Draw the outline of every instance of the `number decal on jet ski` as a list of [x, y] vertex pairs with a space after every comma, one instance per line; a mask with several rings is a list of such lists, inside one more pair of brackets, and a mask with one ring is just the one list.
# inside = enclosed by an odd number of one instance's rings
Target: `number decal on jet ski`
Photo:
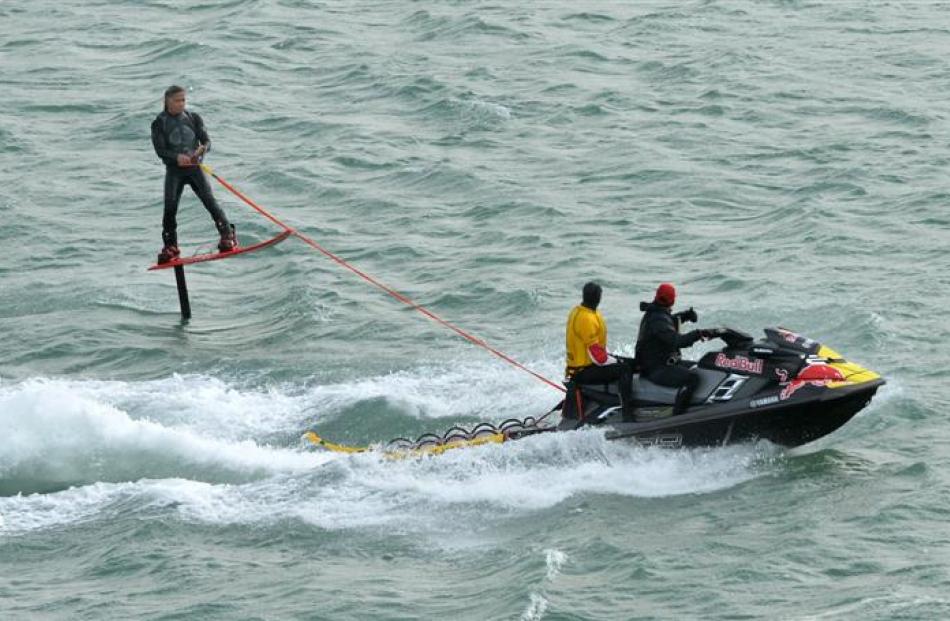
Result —
[[667, 433], [665, 434], [657, 434], [646, 436], [637, 436], [633, 437], [633, 441], [641, 447], [652, 447], [654, 446], [664, 448], [680, 448], [683, 442], [683, 438], [682, 434], [676, 433]]

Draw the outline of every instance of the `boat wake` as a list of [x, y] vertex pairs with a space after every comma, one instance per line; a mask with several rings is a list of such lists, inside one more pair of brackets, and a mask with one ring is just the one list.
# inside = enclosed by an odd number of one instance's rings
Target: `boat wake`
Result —
[[[303, 421], [311, 417], [314, 391], [366, 396], [367, 380], [319, 388], [259, 391], [232, 387], [217, 378], [177, 377], [153, 383], [93, 382], [38, 379], [0, 385], [0, 424], [10, 431], [0, 450], [0, 536], [54, 527], [74, 527], [101, 519], [162, 519], [203, 524], [269, 526], [294, 522], [324, 530], [365, 529], [407, 533], [438, 534], [551, 510], [578, 497], [609, 495], [638, 499], [709, 492], [734, 486], [773, 471], [784, 453], [768, 444], [674, 451], [639, 449], [607, 440], [601, 430], [589, 429], [530, 437], [516, 443], [479, 446], [438, 456], [393, 460], [380, 453], [342, 454], [313, 451], [299, 436]], [[282, 445], [264, 442], [281, 430], [294, 439]], [[165, 411], [154, 404], [157, 396], [172, 407]], [[236, 421], [234, 431], [222, 429], [228, 419]], [[381, 381], [393, 387], [391, 376]], [[395, 400], [411, 397], [396, 393]]]
[[0, 495], [57, 491], [73, 486], [102, 482], [132, 481], [145, 478], [186, 477], [216, 483], [240, 483], [283, 472], [305, 471], [327, 461], [326, 456], [265, 446], [250, 440], [227, 440], [216, 434], [206, 435], [184, 426], [170, 426], [145, 418], [133, 418], [129, 413], [93, 395], [104, 390], [100, 384], [89, 389], [75, 388], [75, 383], [31, 379], [23, 384], [0, 390], [0, 426], [7, 430], [5, 441], [0, 447]]

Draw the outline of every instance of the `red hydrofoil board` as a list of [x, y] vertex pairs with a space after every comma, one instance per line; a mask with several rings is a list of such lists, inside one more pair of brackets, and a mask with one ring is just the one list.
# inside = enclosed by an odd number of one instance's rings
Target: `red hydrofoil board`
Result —
[[291, 235], [292, 230], [286, 230], [275, 237], [247, 247], [236, 247], [232, 250], [228, 251], [200, 254], [187, 257], [180, 257], [161, 264], [156, 264], [148, 268], [149, 271], [171, 268], [196, 263], [211, 261], [233, 257], [242, 254], [262, 249], [279, 243]]

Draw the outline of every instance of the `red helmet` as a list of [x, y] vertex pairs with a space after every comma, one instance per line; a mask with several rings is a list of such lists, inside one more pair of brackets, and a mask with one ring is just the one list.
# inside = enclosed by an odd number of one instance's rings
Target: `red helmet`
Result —
[[654, 302], [663, 306], [671, 307], [675, 304], [676, 292], [675, 287], [670, 283], [663, 283], [658, 286], [655, 296]]

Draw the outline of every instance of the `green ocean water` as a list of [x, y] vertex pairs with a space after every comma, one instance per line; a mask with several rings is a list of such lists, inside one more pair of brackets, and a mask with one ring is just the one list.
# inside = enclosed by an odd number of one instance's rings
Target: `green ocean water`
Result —
[[[950, 617], [949, 306], [950, 4], [939, 2], [722, 1], [569, 3], [224, 1], [0, 1], [0, 519], [0, 619], [944, 619]], [[631, 353], [643, 301], [662, 280], [677, 283], [680, 304], [697, 308], [703, 326], [728, 325], [753, 333], [781, 324], [821, 341], [888, 379], [872, 404], [844, 428], [812, 445], [788, 451], [764, 443], [706, 450], [635, 449], [589, 431], [395, 462], [373, 455], [337, 456], [314, 451], [299, 439], [309, 428], [339, 442], [363, 443], [546, 412], [560, 397], [551, 388], [404, 306], [295, 239], [259, 253], [188, 269], [193, 319], [181, 322], [172, 274], [146, 271], [160, 247], [163, 167], [152, 151], [148, 132], [167, 85], [186, 85], [190, 109], [202, 113], [215, 145], [207, 163], [249, 196], [342, 258], [547, 377], [561, 377], [564, 320], [587, 279], [601, 281], [611, 349]], [[179, 236], [187, 254], [216, 237], [208, 215], [187, 189], [179, 213]], [[273, 236], [279, 229], [215, 185], [243, 244]]]

